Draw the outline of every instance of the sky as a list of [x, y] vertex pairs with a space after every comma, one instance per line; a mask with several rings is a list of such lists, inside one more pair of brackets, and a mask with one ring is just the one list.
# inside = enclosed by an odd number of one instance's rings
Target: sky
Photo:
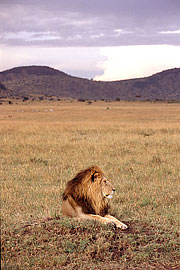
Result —
[[12, 68], [17, 66], [34, 65], [46, 65], [60, 70], [74, 76], [97, 80], [120, 80], [148, 76], [166, 69], [180, 67], [180, 0], [65, 0], [0, 0], [0, 71]]

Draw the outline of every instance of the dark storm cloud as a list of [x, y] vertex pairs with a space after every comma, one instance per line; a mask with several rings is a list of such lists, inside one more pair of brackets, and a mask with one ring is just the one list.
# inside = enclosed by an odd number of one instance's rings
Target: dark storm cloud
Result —
[[180, 0], [174, 0], [110, 0], [54, 0], [0, 0], [0, 35], [1, 43], [12, 45], [34, 45], [53, 46], [110, 46], [127, 45], [150, 44], [169, 44], [180, 45]]

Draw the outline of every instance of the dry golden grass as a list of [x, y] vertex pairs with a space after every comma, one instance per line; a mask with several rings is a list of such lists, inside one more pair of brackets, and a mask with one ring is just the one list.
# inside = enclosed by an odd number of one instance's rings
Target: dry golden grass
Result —
[[65, 184], [69, 180], [80, 170], [94, 164], [100, 166], [116, 187], [116, 193], [111, 203], [111, 213], [124, 222], [139, 221], [146, 222], [175, 231], [179, 231], [180, 223], [180, 104], [172, 104], [139, 103], [121, 102], [95, 102], [90, 105], [86, 103], [76, 102], [43, 103], [37, 103], [5, 105], [0, 106], [0, 160], [2, 215], [2, 230], [9, 230], [42, 218], [61, 216], [61, 197]]
[[50, 215], [60, 214], [61, 194], [67, 181], [72, 178], [77, 171], [93, 164], [99, 165], [112, 180], [117, 188], [117, 192], [112, 202], [112, 210], [125, 219], [144, 219], [151, 218], [164, 223], [180, 225], [178, 220], [180, 198], [179, 194], [180, 174], [180, 104], [125, 103], [121, 102], [108, 103], [98, 102], [89, 105], [79, 102], [61, 102], [59, 103], [44, 103], [33, 105], [8, 105], [0, 107], [1, 165], [2, 199], [2, 221], [5, 226], [27, 221], [31, 217], [35, 218]]

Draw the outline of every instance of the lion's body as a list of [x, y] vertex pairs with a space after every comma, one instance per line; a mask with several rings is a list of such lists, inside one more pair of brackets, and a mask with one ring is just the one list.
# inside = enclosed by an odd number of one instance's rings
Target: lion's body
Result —
[[91, 167], [78, 173], [72, 180], [68, 182], [63, 194], [62, 213], [66, 216], [79, 219], [94, 219], [99, 221], [105, 224], [110, 223], [114, 223], [118, 227], [126, 230], [127, 226], [108, 214], [109, 206], [109, 198], [111, 198], [115, 190], [112, 185], [111, 182], [106, 179], [101, 169], [95, 165]]

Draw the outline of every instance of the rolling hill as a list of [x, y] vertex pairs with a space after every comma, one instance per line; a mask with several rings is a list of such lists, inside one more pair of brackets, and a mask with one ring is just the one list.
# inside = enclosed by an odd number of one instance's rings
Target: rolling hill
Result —
[[176, 68], [160, 72], [148, 77], [135, 79], [108, 82], [96, 81], [75, 77], [58, 70], [45, 66], [26, 66], [22, 67], [17, 67], [6, 71], [0, 72], [0, 97], [21, 97], [44, 96], [51, 96], [64, 97], [78, 99], [90, 99], [97, 100], [95, 99], [124, 100], [180, 100], [180, 68]]

